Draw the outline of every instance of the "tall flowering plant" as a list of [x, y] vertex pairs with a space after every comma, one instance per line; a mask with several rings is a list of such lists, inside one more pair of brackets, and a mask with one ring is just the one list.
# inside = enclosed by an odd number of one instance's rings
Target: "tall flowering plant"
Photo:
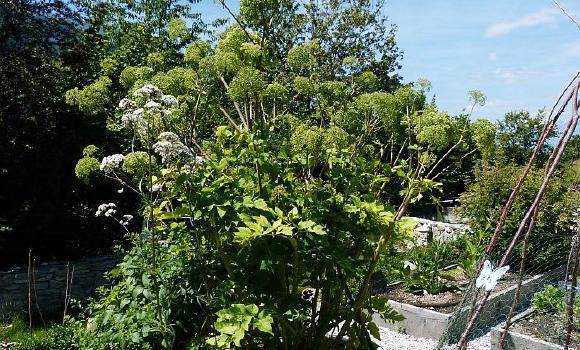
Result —
[[[359, 156], [348, 149], [329, 148], [324, 154], [306, 155], [294, 152], [291, 144], [279, 143], [274, 136], [287, 126], [283, 122], [266, 130], [246, 131], [224, 126], [218, 127], [213, 137], [203, 142], [203, 149], [172, 130], [171, 116], [178, 103], [174, 97], [162, 94], [155, 86], [145, 85], [119, 104], [120, 124], [132, 134], [131, 152], [106, 156], [100, 161], [99, 172], [140, 195], [143, 200], [143, 230], [134, 236], [135, 246], [112, 276], [119, 282], [111, 288], [102, 290], [101, 298], [89, 307], [91, 323], [86, 339], [86, 347], [103, 348], [147, 344], [169, 348], [186, 339], [194, 345], [219, 348], [255, 346], [320, 349], [336, 347], [345, 334], [353, 345], [370, 342], [368, 330], [378, 337], [370, 312], [380, 312], [390, 320], [399, 318], [384, 302], [369, 295], [367, 285], [377, 257], [387, 246], [410, 238], [414, 223], [378, 201], [376, 196], [386, 176], [392, 176], [389, 168]], [[126, 228], [132, 217], [119, 215], [113, 202], [98, 207], [97, 214], [113, 218]], [[311, 168], [315, 159], [327, 168], [314, 173]]]

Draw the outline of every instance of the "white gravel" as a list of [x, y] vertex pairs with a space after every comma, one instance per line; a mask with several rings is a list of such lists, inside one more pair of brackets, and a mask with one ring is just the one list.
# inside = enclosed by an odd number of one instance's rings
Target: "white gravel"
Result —
[[[436, 340], [415, 337], [390, 330], [386, 328], [380, 327], [381, 340], [375, 340], [380, 346], [380, 350], [426, 350], [435, 349], [436, 344]], [[488, 334], [469, 342], [468, 347], [469, 350], [490, 350], [490, 338]]]

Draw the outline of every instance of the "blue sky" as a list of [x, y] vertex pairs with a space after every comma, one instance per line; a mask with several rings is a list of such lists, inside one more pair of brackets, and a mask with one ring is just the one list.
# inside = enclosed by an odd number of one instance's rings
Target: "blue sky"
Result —
[[[473, 89], [482, 90], [487, 96], [487, 105], [475, 111], [475, 117], [497, 119], [510, 110], [525, 109], [534, 112], [543, 107], [550, 107], [567, 81], [580, 67], [580, 31], [556, 6], [551, 0], [490, 0], [484, 1], [462, 0], [388, 0], [384, 10], [390, 21], [398, 26], [397, 43], [404, 52], [403, 67], [400, 72], [406, 83], [420, 78], [431, 80], [438, 107], [452, 114], [459, 113], [468, 104], [467, 91]], [[203, 0], [200, 6], [205, 20], [227, 15], [221, 7], [214, 4], [212, 0]], [[580, 0], [559, 0], [560, 4], [580, 20]], [[229, 7], [238, 12], [238, 1], [226, 1]]]

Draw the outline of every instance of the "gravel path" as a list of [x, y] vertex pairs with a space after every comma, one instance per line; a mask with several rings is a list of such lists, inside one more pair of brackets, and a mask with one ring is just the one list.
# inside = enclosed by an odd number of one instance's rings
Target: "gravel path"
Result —
[[[374, 340], [379, 344], [381, 350], [426, 350], [435, 349], [436, 341], [434, 340], [423, 338], [419, 338], [397, 332], [380, 327], [381, 340]], [[468, 347], [469, 350], [490, 350], [490, 339], [488, 334], [484, 336], [469, 342]]]

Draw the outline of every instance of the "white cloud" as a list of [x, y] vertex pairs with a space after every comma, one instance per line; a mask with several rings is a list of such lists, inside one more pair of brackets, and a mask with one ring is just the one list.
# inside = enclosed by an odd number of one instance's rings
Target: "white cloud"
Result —
[[572, 42], [565, 44], [562, 48], [564, 55], [574, 57], [580, 57], [580, 41], [575, 41], [577, 42]]
[[497, 60], [497, 56], [496, 52], [489, 52], [488, 57], [489, 60], [491, 61], [495, 61]]
[[560, 19], [561, 14], [559, 13], [557, 9], [550, 8], [546, 8], [536, 12], [530, 13], [522, 17], [509, 21], [495, 23], [485, 29], [485, 37], [495, 37], [505, 35], [517, 30], [552, 23]]
[[529, 69], [525, 67], [518, 67], [516, 68], [498, 68], [493, 72], [495, 77], [500, 80], [501, 80], [505, 83], [509, 84], [520, 81], [528, 79], [531, 75]]

